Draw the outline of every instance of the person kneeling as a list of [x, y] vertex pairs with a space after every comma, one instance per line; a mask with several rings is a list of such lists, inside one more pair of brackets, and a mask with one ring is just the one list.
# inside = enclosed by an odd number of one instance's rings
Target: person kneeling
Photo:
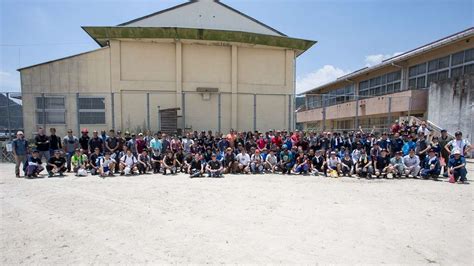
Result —
[[298, 174], [307, 175], [311, 165], [311, 162], [304, 153], [300, 153], [300, 154], [296, 160], [296, 163], [293, 170], [294, 172], [294, 173]]
[[204, 167], [205, 163], [203, 161], [203, 156], [197, 153], [196, 153], [192, 159], [188, 169], [188, 173], [189, 173], [191, 178], [198, 177], [202, 177], [202, 176], [204, 173]]
[[420, 174], [422, 178], [427, 179], [431, 177], [435, 180], [437, 180], [441, 170], [440, 163], [439, 159], [438, 159], [434, 150], [430, 149], [428, 153], [428, 157], [426, 158], [423, 164], [423, 168], [420, 173]]
[[98, 161], [99, 170], [98, 170], [100, 177], [105, 178], [103, 177], [109, 176], [113, 176], [113, 171], [115, 168], [115, 160], [111, 159], [110, 152], [106, 152], [104, 156], [105, 157], [100, 157]]
[[121, 157], [119, 166], [121, 174], [122, 175], [131, 175], [137, 173], [138, 169], [137, 168], [137, 160], [135, 156], [133, 154], [130, 149], [127, 149], [126, 154]]
[[259, 150], [256, 150], [254, 154], [251, 157], [251, 165], [250, 163], [252, 173], [255, 174], [262, 174], [264, 169], [263, 159], [261, 155]]
[[463, 184], [469, 184], [466, 177], [467, 176], [466, 163], [464, 156], [462, 156], [460, 151], [456, 150], [452, 156], [450, 158], [448, 164], [449, 174], [454, 176], [454, 182], [458, 181], [456, 182]]
[[389, 172], [390, 166], [389, 168], [390, 163], [390, 159], [387, 155], [388, 151], [386, 149], [382, 149], [381, 154], [380, 156], [376, 157], [374, 164], [375, 166], [375, 174], [377, 178], [386, 177]]
[[86, 169], [88, 165], [88, 159], [87, 155], [84, 154], [82, 149], [76, 149], [74, 154], [71, 158], [71, 163], [73, 167], [73, 170], [76, 174], [76, 176], [87, 176], [87, 171]]
[[172, 175], [176, 174], [177, 169], [176, 164], [177, 166], [177, 162], [175, 157], [171, 151], [168, 151], [162, 162], [163, 166], [163, 175], [166, 175], [168, 170], [170, 171]]
[[216, 159], [216, 155], [214, 154], [212, 154], [211, 161], [208, 162], [206, 168], [208, 175], [208, 177], [221, 177], [222, 175], [223, 168], [221, 162]]
[[146, 149], [144, 149], [140, 155], [138, 157], [138, 162], [137, 166], [140, 174], [145, 174], [149, 171], [151, 171], [152, 167], [150, 163], [151, 160], [150, 157], [149, 157]]
[[67, 171], [66, 164], [66, 159], [63, 157], [61, 157], [61, 153], [58, 149], [54, 152], [54, 156], [49, 159], [46, 167], [49, 177], [53, 177], [55, 173], [60, 175], [58, 176], [63, 176], [63, 173]]
[[336, 178], [342, 175], [341, 166], [341, 162], [340, 158], [336, 156], [336, 152], [332, 151], [330, 154], [330, 156], [327, 161], [327, 171], [326, 175], [331, 177], [335, 177]]

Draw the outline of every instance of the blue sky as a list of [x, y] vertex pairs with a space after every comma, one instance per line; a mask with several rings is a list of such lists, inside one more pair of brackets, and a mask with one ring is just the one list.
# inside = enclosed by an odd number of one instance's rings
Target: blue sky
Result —
[[[275, 0], [224, 0], [223, 2], [269, 25], [290, 36], [319, 41], [315, 46], [297, 59], [297, 91], [303, 91], [332, 80], [339, 76], [377, 62], [396, 53], [402, 52], [465, 29], [474, 25], [474, 11], [473, 0], [429, 0], [424, 1], [414, 0], [344, 0], [321, 1]], [[0, 91], [20, 91], [20, 85], [18, 68], [67, 56], [97, 48], [97, 45], [79, 26], [105, 26], [114, 25], [185, 2], [166, 0], [38, 0], [0, 0], [0, 64]]]

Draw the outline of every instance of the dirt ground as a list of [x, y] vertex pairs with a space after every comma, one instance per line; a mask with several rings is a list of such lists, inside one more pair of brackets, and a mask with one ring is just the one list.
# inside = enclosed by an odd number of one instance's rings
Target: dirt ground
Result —
[[270, 175], [227, 176], [222, 179], [190, 179], [183, 175], [172, 176], [154, 175], [100, 179], [94, 176], [85, 177], [45, 178], [31, 180], [14, 178], [12, 164], [0, 164], [1, 212], [1, 229], [0, 260], [1, 264], [114, 263], [292, 263], [361, 263], [458, 264], [471, 265], [473, 261], [473, 181], [474, 163], [469, 163], [471, 186], [420, 180], [376, 180]]

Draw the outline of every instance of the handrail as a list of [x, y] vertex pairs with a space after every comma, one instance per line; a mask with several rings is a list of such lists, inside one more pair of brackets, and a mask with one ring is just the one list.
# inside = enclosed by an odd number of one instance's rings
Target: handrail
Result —
[[[400, 117], [399, 122], [400, 124], [402, 120], [404, 121], [408, 121], [409, 125], [414, 121], [419, 125], [422, 121], [420, 118], [412, 116], [407, 116], [403, 117]], [[443, 128], [436, 124], [428, 120], [425, 120], [427, 124], [427, 128], [441, 134], [441, 131]], [[447, 132], [448, 136], [453, 137], [454, 139], [454, 134]]]

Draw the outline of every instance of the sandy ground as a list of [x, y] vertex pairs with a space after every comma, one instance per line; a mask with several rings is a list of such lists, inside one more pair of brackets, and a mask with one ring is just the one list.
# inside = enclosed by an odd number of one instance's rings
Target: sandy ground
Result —
[[[227, 176], [223, 179], [190, 179], [183, 175], [171, 176], [155, 175], [101, 179], [97, 177], [73, 177], [28, 180], [14, 178], [12, 164], [0, 164], [1, 212], [1, 229], [0, 260], [1, 264], [114, 263], [354, 263], [465, 264], [473, 264], [473, 185], [463, 185], [421, 180], [360, 180], [348, 178], [333, 179], [317, 177], [269, 175], [259, 176]], [[474, 164], [469, 163], [470, 172], [474, 173]]]

